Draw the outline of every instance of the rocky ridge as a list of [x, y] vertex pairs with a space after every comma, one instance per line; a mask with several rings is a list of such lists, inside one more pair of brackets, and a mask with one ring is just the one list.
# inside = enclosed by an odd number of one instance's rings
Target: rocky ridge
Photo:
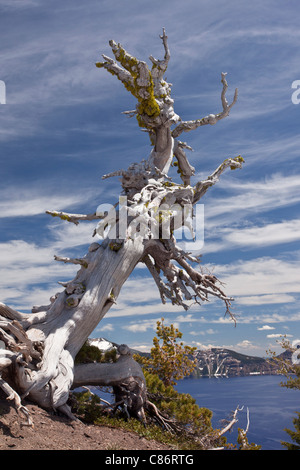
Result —
[[242, 354], [232, 350], [220, 348], [212, 348], [205, 350], [200, 350], [196, 351], [195, 356], [197, 360], [197, 366], [193, 376], [200, 377], [204, 376], [211, 377], [216, 376], [233, 377], [237, 376], [278, 374], [278, 366], [271, 364], [269, 360], [264, 358]]
[[[252, 375], [263, 375], [278, 374], [278, 366], [272, 364], [268, 359], [260, 357], [242, 354], [232, 350], [224, 348], [209, 348], [211, 349], [197, 350], [194, 356], [198, 362], [195, 370], [191, 377], [206, 377], [221, 376], [228, 377]], [[88, 340], [90, 344], [97, 347], [104, 352], [116, 346], [115, 344], [103, 338], [92, 338]], [[150, 353], [143, 353], [137, 350], [132, 350], [132, 354], [138, 354], [149, 357]], [[282, 353], [286, 356], [289, 353]]]

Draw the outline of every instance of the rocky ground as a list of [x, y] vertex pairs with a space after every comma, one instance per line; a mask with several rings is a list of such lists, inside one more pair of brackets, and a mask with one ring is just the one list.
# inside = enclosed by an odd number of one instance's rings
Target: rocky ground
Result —
[[170, 449], [170, 447], [152, 440], [148, 440], [133, 433], [120, 429], [73, 422], [64, 417], [50, 413], [32, 404], [23, 402], [29, 411], [34, 423], [34, 427], [23, 426], [23, 415], [20, 416], [17, 412], [5, 398], [5, 396], [0, 390], [0, 450], [165, 450]]

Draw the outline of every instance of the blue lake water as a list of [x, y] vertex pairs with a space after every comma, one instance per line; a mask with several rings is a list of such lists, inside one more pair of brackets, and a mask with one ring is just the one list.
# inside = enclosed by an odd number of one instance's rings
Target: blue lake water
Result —
[[285, 381], [285, 377], [268, 375], [266, 376], [253, 376], [226, 378], [211, 378], [185, 379], [178, 382], [176, 389], [181, 393], [188, 393], [195, 398], [198, 405], [210, 409], [213, 413], [212, 423], [214, 428], [220, 428], [220, 420], [226, 418], [236, 409], [237, 405], [244, 406], [244, 410], [239, 412], [238, 417], [239, 421], [235, 426], [235, 431], [226, 434], [228, 442], [236, 443], [236, 431], [238, 427], [245, 429], [247, 425], [247, 406], [250, 413], [250, 424], [248, 434], [248, 441], [262, 446], [262, 450], [287, 450], [282, 446], [281, 441], [292, 442], [289, 436], [283, 428], [294, 430], [293, 420], [296, 411], [300, 412], [300, 390], [293, 390], [282, 387], [278, 384]]

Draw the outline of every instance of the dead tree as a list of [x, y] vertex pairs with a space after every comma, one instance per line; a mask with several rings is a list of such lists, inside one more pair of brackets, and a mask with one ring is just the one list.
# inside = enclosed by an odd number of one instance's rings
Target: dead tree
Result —
[[[170, 57], [166, 34], [164, 30], [161, 38], [165, 53], [162, 61], [150, 56], [152, 67], [130, 55], [120, 44], [109, 41], [115, 59], [103, 55], [104, 61], [96, 63], [97, 67], [105, 69], [118, 78], [137, 100], [136, 110], [124, 112], [129, 116], [136, 116], [139, 126], [148, 133], [152, 147], [149, 157], [141, 162], [132, 164], [128, 169], [120, 169], [102, 178], [120, 176], [122, 188], [120, 200], [107, 212], [96, 211], [90, 214], [72, 214], [56, 211], [46, 211], [52, 215], [74, 224], [87, 220], [97, 220], [96, 232], [104, 237], [103, 241], [92, 243], [87, 253], [81, 258], [54, 257], [61, 262], [78, 264], [80, 267], [74, 279], [63, 284], [63, 290], [51, 298], [49, 306], [33, 307], [31, 314], [22, 313], [0, 303], [0, 338], [5, 344], [5, 349], [0, 349], [0, 386], [15, 402], [18, 409], [28, 417], [27, 409], [21, 404], [21, 398], [26, 396], [32, 401], [44, 408], [58, 409], [71, 416], [67, 403], [70, 389], [76, 385], [91, 384], [112, 385], [117, 389], [119, 384], [134, 383], [135, 394], [138, 383], [143, 398], [145, 386], [143, 372], [125, 348], [116, 364], [102, 364], [74, 365], [74, 358], [87, 339], [117, 299], [123, 284], [139, 262], [145, 263], [157, 286], [163, 303], [168, 300], [187, 309], [193, 303], [207, 302], [212, 295], [224, 301], [226, 313], [234, 319], [230, 311], [231, 299], [223, 292], [222, 285], [215, 276], [199, 269], [199, 259], [179, 247], [174, 236], [174, 229], [187, 224], [183, 209], [195, 205], [228, 167], [232, 169], [241, 168], [243, 159], [239, 156], [227, 159], [204, 180], [191, 185], [194, 168], [190, 165], [185, 151], [191, 147], [177, 138], [182, 134], [208, 124], [213, 125], [228, 115], [237, 98], [237, 89], [230, 105], [226, 98], [227, 85], [226, 74], [222, 72], [221, 111], [196, 120], [184, 121], [175, 113], [170, 84], [165, 81], [164, 77]], [[174, 182], [167, 176], [174, 157], [182, 181]], [[142, 411], [144, 400], [130, 401], [135, 404], [129, 411], [138, 415]], [[168, 236], [163, 234], [167, 227]]]

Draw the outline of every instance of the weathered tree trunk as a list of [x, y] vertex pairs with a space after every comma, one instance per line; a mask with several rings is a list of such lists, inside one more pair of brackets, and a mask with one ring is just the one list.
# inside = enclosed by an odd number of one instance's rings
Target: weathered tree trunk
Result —
[[[8, 313], [6, 306], [0, 305], [0, 315], [11, 320], [16, 316], [20, 325], [24, 330], [29, 343], [33, 345], [37, 342], [42, 351], [41, 355], [37, 355], [35, 367], [31, 369], [23, 365], [16, 368], [14, 378], [19, 392], [24, 395], [29, 393], [29, 398], [45, 408], [61, 408], [67, 402], [74, 375], [74, 358], [81, 347], [117, 298], [122, 286], [142, 256], [144, 249], [140, 239], [136, 239], [109, 246], [108, 241], [101, 246], [96, 243], [92, 244], [88, 253], [82, 260], [83, 264], [76, 277], [66, 285], [65, 290], [54, 297], [53, 302], [46, 309], [30, 315], [15, 314], [11, 309]], [[10, 324], [3, 321], [0, 324], [5, 331]]]
[[[55, 257], [58, 261], [81, 265], [75, 279], [63, 285], [64, 290], [52, 297], [48, 306], [33, 307], [32, 314], [22, 314], [0, 303], [0, 338], [5, 344], [5, 349], [0, 349], [0, 387], [14, 398], [17, 408], [27, 416], [27, 410], [20, 404], [19, 395], [27, 396], [42, 407], [59, 409], [71, 416], [67, 404], [70, 389], [77, 385], [106, 384], [114, 385], [117, 395], [122, 395], [122, 386], [135, 391], [127, 401], [129, 412], [141, 418], [145, 397], [145, 383], [140, 366], [128, 355], [121, 354], [117, 364], [94, 364], [74, 366], [74, 358], [84, 343], [116, 300], [125, 281], [139, 262], [144, 262], [155, 280], [163, 303], [168, 299], [174, 304], [181, 305], [186, 309], [193, 303], [207, 300], [211, 294], [225, 301], [226, 312], [230, 314], [230, 298], [223, 292], [216, 277], [193, 267], [199, 260], [177, 247], [173, 233], [174, 229], [186, 224], [184, 213], [185, 206], [194, 206], [227, 168], [240, 168], [243, 160], [240, 156], [226, 159], [207, 179], [190, 186], [190, 179], [195, 169], [189, 164], [184, 149], [191, 149], [188, 145], [176, 139], [180, 134], [207, 124], [213, 124], [227, 116], [237, 97], [236, 91], [232, 104], [228, 105], [226, 98], [227, 83], [223, 74], [221, 99], [223, 111], [196, 121], [181, 121], [174, 111], [170, 91], [170, 86], [163, 78], [170, 56], [166, 36], [163, 30], [162, 39], [165, 51], [164, 60], [158, 60], [151, 57], [152, 69], [126, 52], [120, 44], [109, 41], [117, 62], [104, 55], [104, 62], [95, 64], [114, 74], [138, 100], [136, 110], [125, 112], [130, 116], [136, 115], [139, 125], [148, 132], [153, 147], [148, 159], [132, 165], [126, 170], [119, 170], [103, 177], [122, 176], [123, 198], [107, 213], [101, 213], [101, 209], [87, 215], [48, 211], [51, 215], [76, 224], [85, 220], [98, 220], [96, 231], [105, 237], [102, 243], [93, 243], [84, 257], [79, 259]], [[183, 183], [173, 183], [167, 175], [174, 155]], [[139, 391], [139, 400], [132, 400], [133, 395], [137, 396], [135, 386]]]
[[120, 356], [116, 363], [79, 364], [75, 366], [74, 373], [74, 379], [72, 389], [86, 385], [86, 384], [100, 386], [109, 386], [113, 387], [116, 403], [122, 403], [125, 407], [128, 414], [141, 420], [145, 420], [144, 411], [144, 406], [147, 400], [145, 380], [142, 370], [138, 363], [132, 358], [132, 354], [127, 345], [119, 345], [118, 350]]

